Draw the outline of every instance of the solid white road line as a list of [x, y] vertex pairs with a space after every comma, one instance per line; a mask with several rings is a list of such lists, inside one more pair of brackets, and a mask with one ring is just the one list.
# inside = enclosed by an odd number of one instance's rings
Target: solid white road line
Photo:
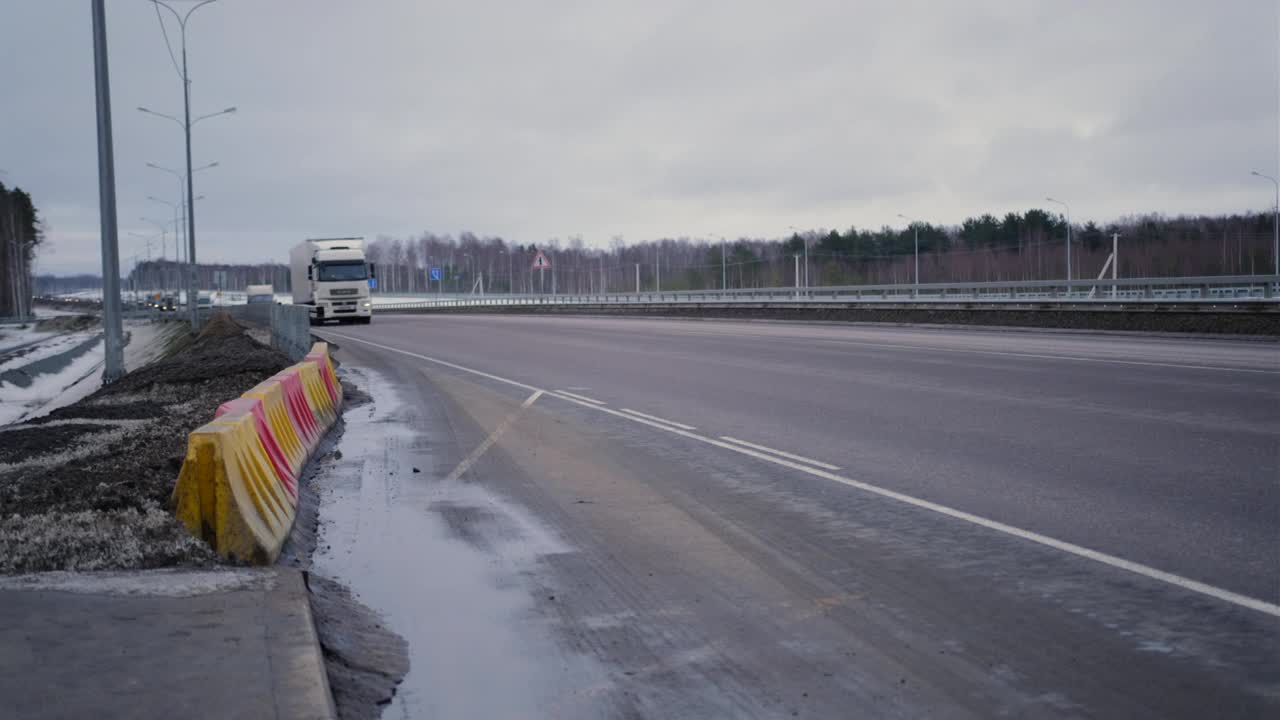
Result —
[[574, 393], [563, 390], [555, 390], [553, 394], [572, 399], [578, 400], [597, 405], [605, 405], [605, 402]]
[[839, 467], [805, 457], [778, 450], [727, 436], [721, 436], [721, 440], [741, 445], [765, 452], [770, 453], [801, 462], [806, 463], [829, 470], [839, 470]]
[[[694, 440], [786, 467], [979, 526], [1022, 539], [1229, 603], [1280, 618], [1280, 605], [1244, 595], [1081, 546], [891, 490], [840, 476], [824, 470], [804, 465], [758, 451], [659, 423], [601, 406], [565, 397], [566, 401]], [[481, 371], [339, 333], [325, 332], [335, 336], [419, 359], [538, 392], [538, 388]], [[536, 396], [525, 401], [531, 404]]]
[[507, 415], [494, 431], [461, 462], [447, 477], [445, 481], [456, 481], [501, 437], [522, 412], [533, 404], [543, 394], [543, 390], [537, 390], [522, 403], [519, 409]]
[[1174, 363], [1074, 356], [960, 348], [946, 348], [930, 346], [833, 339], [818, 339], [820, 343], [876, 348], [908, 350], [914, 351], [971, 354], [1094, 363], [1160, 367], [1180, 369], [1267, 374], [1280, 374], [1279, 370]]
[[671, 426], [685, 430], [694, 430], [696, 427], [668, 420], [626, 408], [621, 408], [621, 412], [626, 413], [658, 422], [664, 423]]

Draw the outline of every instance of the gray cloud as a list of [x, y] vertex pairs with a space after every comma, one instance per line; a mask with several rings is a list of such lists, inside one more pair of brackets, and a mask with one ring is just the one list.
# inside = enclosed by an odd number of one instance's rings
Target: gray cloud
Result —
[[[617, 233], [635, 241], [664, 235], [780, 235], [787, 226], [879, 226], [901, 212], [938, 222], [957, 222], [969, 214], [1027, 208], [1049, 194], [1067, 198], [1079, 219], [1105, 219], [1136, 212], [1220, 212], [1267, 207], [1269, 190], [1247, 171], [1277, 169], [1280, 96], [1277, 5], [1269, 0], [1088, 2], [564, 2], [374, 3], [222, 0], [197, 12], [189, 34], [195, 112], [237, 105], [240, 113], [197, 125], [194, 159], [221, 165], [197, 176], [200, 257], [218, 260], [279, 260], [296, 239], [310, 235], [477, 231], [526, 242], [577, 234], [600, 246]], [[0, 168], [33, 193], [49, 224], [51, 247], [41, 259], [41, 270], [69, 272], [98, 269], [96, 158], [88, 7], [72, 2], [11, 2], [0, 6], [0, 60], [7, 69]], [[125, 256], [140, 248], [124, 231], [148, 231], [140, 216], [169, 217], [147, 194], [177, 200], [176, 180], [143, 167], [147, 161], [177, 167], [182, 159], [179, 127], [134, 111], [138, 104], [177, 114], [181, 91], [148, 2], [111, 0], [108, 6], [119, 203]]]

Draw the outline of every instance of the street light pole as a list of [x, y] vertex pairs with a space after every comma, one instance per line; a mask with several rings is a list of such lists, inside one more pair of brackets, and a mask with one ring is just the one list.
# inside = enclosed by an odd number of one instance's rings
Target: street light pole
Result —
[[[1067, 236], [1067, 279], [1069, 283], [1073, 279], [1071, 251], [1071, 214], [1069, 205], [1065, 202], [1050, 197], [1046, 197], [1046, 201], [1062, 205], [1066, 210]], [[1067, 293], [1069, 299], [1071, 290], [1068, 284]]]
[[[215, 0], [203, 0], [192, 7], [185, 15], [181, 15], [169, 5], [159, 0], [152, 0], [154, 5], [169, 10], [178, 21], [180, 29], [182, 62], [180, 74], [183, 85], [184, 119], [181, 124], [184, 130], [186, 166], [187, 230], [187, 251], [188, 271], [187, 275], [188, 299], [193, 330], [198, 328], [198, 303], [195, 296], [196, 290], [196, 263], [194, 219], [191, 138], [191, 129], [193, 124], [190, 113], [190, 83], [188, 69], [186, 38], [187, 21], [195, 11]], [[235, 107], [226, 110], [197, 118], [196, 122], [205, 118], [228, 113], [235, 112]]]
[[902, 214], [898, 214], [898, 217], [908, 220], [912, 227], [914, 232], [914, 286], [915, 284], [914, 294], [918, 296], [919, 292], [920, 277], [919, 258], [919, 246], [918, 237], [919, 221], [908, 217]]
[[1274, 213], [1273, 220], [1273, 230], [1274, 234], [1273, 249], [1274, 271], [1276, 275], [1280, 275], [1280, 181], [1276, 178], [1256, 171], [1252, 171], [1252, 175], [1260, 177], [1269, 180], [1275, 184], [1276, 189]]
[[110, 103], [109, 75], [104, 0], [91, 0], [95, 82], [99, 176], [101, 246], [103, 280], [104, 384], [112, 383], [124, 375], [123, 356], [123, 336], [121, 308], [113, 145]]
[[[179, 218], [185, 222], [186, 210], [186, 175], [176, 170], [147, 162], [146, 167], [154, 169], [171, 174], [178, 180], [180, 200], [178, 205], [179, 209]], [[184, 262], [181, 250], [182, 236], [181, 223], [175, 227], [175, 262]], [[219, 166], [219, 162], [215, 161], [191, 170], [195, 173]], [[178, 122], [176, 118], [152, 112], [139, 107], [139, 110]], [[195, 199], [200, 200], [203, 195]]]

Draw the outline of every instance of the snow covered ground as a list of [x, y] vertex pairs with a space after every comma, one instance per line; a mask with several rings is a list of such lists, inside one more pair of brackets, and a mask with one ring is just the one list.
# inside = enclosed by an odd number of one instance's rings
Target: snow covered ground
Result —
[[[86, 397], [101, 386], [101, 374], [105, 350], [100, 340], [57, 372], [36, 375], [26, 388], [0, 379], [0, 426], [41, 416]], [[129, 337], [124, 353], [126, 370], [138, 369], [160, 357], [173, 337], [186, 331], [185, 324], [172, 322], [129, 321], [124, 324]], [[37, 345], [31, 352], [0, 367], [0, 372], [20, 368], [70, 350], [95, 335], [92, 331], [57, 336]]]
[[57, 335], [57, 331], [45, 332], [37, 332], [32, 324], [24, 328], [16, 326], [0, 326], [0, 354], [18, 347], [48, 339]]
[[[20, 352], [14, 352], [10, 354], [0, 354], [0, 372], [23, 367], [29, 364], [67, 351], [79, 344], [99, 334], [97, 330], [65, 333], [34, 333], [35, 339], [34, 344]], [[4, 353], [4, 348], [0, 347], [0, 353]]]

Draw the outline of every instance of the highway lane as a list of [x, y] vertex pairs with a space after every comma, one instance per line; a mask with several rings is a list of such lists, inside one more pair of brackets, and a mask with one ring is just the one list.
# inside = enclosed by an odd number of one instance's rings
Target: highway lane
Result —
[[[558, 633], [602, 665], [610, 711], [654, 714], [649, 702], [681, 702], [687, 714], [778, 715], [785, 695], [816, 677], [806, 715], [867, 701], [873, 716], [1028, 714], [1167, 716], [1262, 708], [1277, 698], [1277, 618], [1181, 587], [1182, 579], [1273, 607], [1280, 594], [1276, 437], [1280, 436], [1280, 373], [1274, 344], [1120, 336], [750, 323], [482, 316], [380, 316], [370, 328], [325, 328], [345, 363], [388, 378], [402, 396], [442, 407], [438, 415], [404, 418], [437, 452], [429, 480], [470, 479], [527, 509], [575, 550], [529, 571], [548, 587], [577, 587], [582, 608], [557, 607]], [[1153, 579], [836, 481], [853, 481], [1176, 575], [1175, 582]], [[628, 657], [647, 653], [654, 668], [675, 656], [711, 691], [700, 701], [666, 673], [616, 676]], [[637, 627], [615, 647], [602, 642], [601, 616], [632, 618]], [[504, 430], [470, 466], [464, 461], [509, 418]], [[788, 453], [756, 452], [740, 440]], [[521, 409], [536, 388], [547, 392]]]

